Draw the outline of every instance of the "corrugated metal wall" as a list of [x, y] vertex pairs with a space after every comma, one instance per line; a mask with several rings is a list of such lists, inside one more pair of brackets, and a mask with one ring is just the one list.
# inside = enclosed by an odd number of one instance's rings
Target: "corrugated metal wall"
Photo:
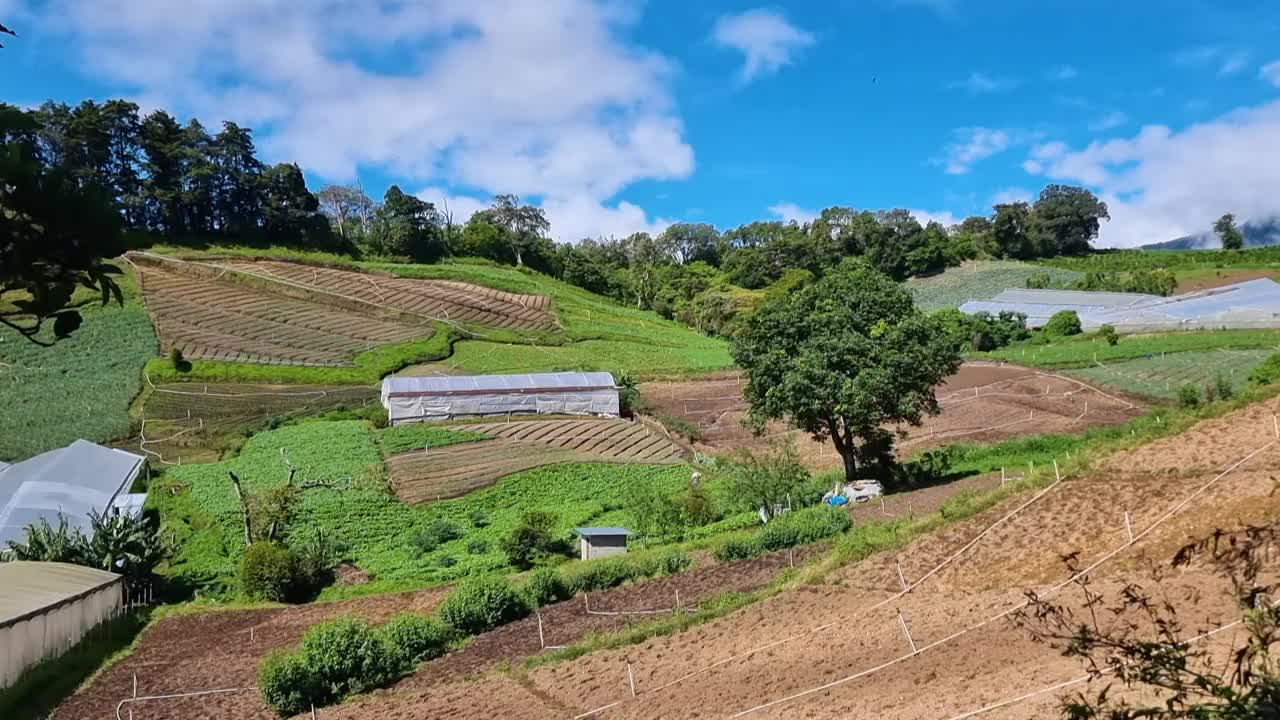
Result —
[[76, 600], [53, 607], [47, 611], [0, 628], [0, 688], [9, 687], [29, 668], [45, 660], [56, 657], [73, 647], [93, 628], [100, 623], [118, 616], [123, 606], [123, 584], [122, 579]]

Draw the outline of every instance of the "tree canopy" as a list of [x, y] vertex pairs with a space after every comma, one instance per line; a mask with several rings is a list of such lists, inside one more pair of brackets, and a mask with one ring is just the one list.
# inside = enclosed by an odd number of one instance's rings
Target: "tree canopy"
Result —
[[744, 323], [733, 339], [732, 352], [735, 362], [747, 372], [745, 395], [750, 405], [749, 417], [759, 429], [769, 420], [783, 420], [823, 441], [831, 440], [843, 460], [846, 480], [859, 478], [859, 467], [887, 456], [895, 437], [889, 426], [898, 423], [919, 424], [924, 416], [939, 412], [933, 388], [960, 366], [960, 355], [942, 325], [916, 310], [909, 291], [859, 260], [848, 260], [818, 281], [798, 291], [766, 300]]
[[1222, 248], [1228, 250], [1237, 250], [1242, 249], [1244, 241], [1243, 235], [1236, 224], [1234, 214], [1226, 213], [1217, 220], [1212, 228], [1220, 240]]

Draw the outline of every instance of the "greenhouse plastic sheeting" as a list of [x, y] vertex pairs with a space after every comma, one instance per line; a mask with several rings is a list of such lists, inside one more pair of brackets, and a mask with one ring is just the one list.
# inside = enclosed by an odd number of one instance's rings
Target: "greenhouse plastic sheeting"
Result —
[[514, 414], [553, 414], [618, 416], [619, 400], [613, 377], [610, 373], [573, 373], [567, 372], [512, 375], [421, 377], [388, 377], [383, 380], [381, 399], [392, 424], [434, 419]]
[[125, 451], [103, 447], [84, 440], [77, 440], [66, 448], [50, 451], [0, 470], [0, 547], [5, 547], [8, 540], [21, 541], [25, 540], [25, 527], [43, 518], [56, 525], [60, 514], [66, 517], [69, 525], [86, 530], [90, 527], [89, 511], [104, 512], [113, 505], [118, 496], [127, 491], [144, 466], [144, 458]]
[[1093, 330], [1107, 323], [1122, 332], [1203, 329], [1239, 329], [1280, 327], [1280, 284], [1265, 278], [1169, 297], [1115, 293], [1092, 293], [1085, 291], [1055, 291], [1007, 290], [989, 301], [968, 301], [959, 308], [969, 314], [983, 311], [994, 314], [1004, 311], [1020, 312], [1027, 316], [1027, 324], [1032, 327], [1042, 326], [1056, 311], [1071, 310], [1077, 313], [1085, 330]]

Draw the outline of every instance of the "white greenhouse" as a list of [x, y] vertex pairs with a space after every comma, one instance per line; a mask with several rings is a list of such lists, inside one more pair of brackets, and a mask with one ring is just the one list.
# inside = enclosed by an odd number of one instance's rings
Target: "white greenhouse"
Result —
[[619, 395], [612, 374], [604, 372], [559, 372], [533, 374], [425, 377], [388, 377], [383, 380], [381, 400], [393, 425], [430, 420], [522, 414], [619, 416]]

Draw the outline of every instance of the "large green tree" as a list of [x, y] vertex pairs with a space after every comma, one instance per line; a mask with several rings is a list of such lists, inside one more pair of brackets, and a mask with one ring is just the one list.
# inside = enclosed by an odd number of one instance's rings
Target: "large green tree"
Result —
[[1222, 248], [1228, 250], [1237, 250], [1242, 249], [1244, 240], [1243, 235], [1236, 224], [1234, 214], [1228, 213], [1220, 217], [1215, 223], [1213, 227], [1215, 233], [1220, 239]]
[[1041, 255], [1040, 238], [1037, 217], [1029, 203], [1023, 202], [996, 204], [990, 232], [992, 240], [1001, 257], [1016, 259], [1029, 259]]
[[919, 424], [925, 416], [939, 412], [933, 388], [960, 366], [960, 355], [938, 322], [916, 310], [909, 291], [859, 260], [847, 260], [821, 279], [794, 293], [770, 298], [741, 326], [733, 341], [732, 355], [747, 374], [746, 398], [750, 404], [749, 417], [759, 430], [769, 420], [783, 420], [823, 441], [830, 440], [843, 460], [846, 480], [857, 479], [862, 462], [884, 455], [895, 437], [889, 427], [897, 423]]
[[494, 197], [493, 205], [486, 211], [489, 221], [504, 230], [506, 240], [510, 247], [518, 266], [522, 266], [527, 256], [538, 250], [540, 245], [546, 242], [546, 235], [550, 229], [550, 224], [541, 208], [522, 203], [518, 196], [511, 194], [502, 194]]
[[1051, 184], [1043, 189], [1033, 207], [1040, 236], [1039, 254], [1043, 256], [1084, 254], [1090, 251], [1092, 241], [1098, 236], [1101, 220], [1110, 220], [1107, 205], [1094, 196], [1092, 192], [1082, 187]]
[[328, 221], [321, 212], [318, 199], [307, 189], [301, 167], [291, 163], [280, 163], [269, 168], [262, 173], [262, 201], [263, 230], [269, 242], [330, 250], [333, 244], [331, 228]]

